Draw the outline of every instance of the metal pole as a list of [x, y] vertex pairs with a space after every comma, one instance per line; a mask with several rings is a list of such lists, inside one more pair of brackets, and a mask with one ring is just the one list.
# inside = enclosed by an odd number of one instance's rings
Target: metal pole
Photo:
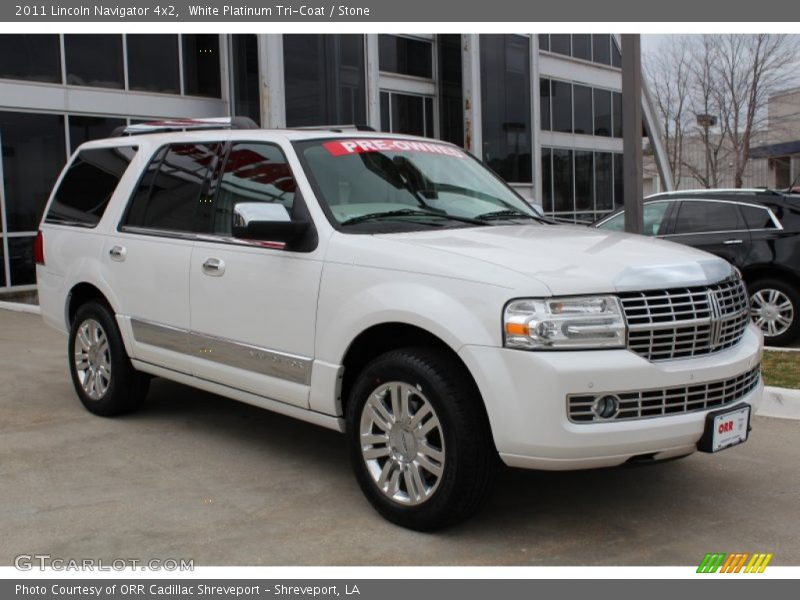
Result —
[[643, 230], [643, 174], [642, 141], [642, 80], [640, 34], [622, 34], [622, 105], [623, 137], [623, 176], [625, 217], [625, 228], [626, 232], [642, 234]]

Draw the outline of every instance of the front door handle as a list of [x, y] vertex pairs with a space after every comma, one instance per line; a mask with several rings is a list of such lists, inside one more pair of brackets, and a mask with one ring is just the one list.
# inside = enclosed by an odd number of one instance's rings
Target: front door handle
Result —
[[119, 245], [115, 245], [109, 250], [109, 254], [112, 260], [119, 262], [125, 261], [126, 254], [127, 252], [125, 247]]
[[203, 272], [208, 275], [213, 276], [220, 276], [224, 274], [225, 268], [225, 264], [223, 260], [215, 258], [207, 258], [204, 262], [202, 266]]
[[728, 245], [735, 245], [744, 243], [742, 239], [728, 239], [723, 242], [723, 244]]

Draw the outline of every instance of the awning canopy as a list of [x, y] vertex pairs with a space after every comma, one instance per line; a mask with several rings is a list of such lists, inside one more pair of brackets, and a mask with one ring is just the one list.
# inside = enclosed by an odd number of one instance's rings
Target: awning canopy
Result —
[[800, 140], [787, 142], [760, 146], [750, 149], [750, 158], [766, 158], [796, 154], [800, 154]]

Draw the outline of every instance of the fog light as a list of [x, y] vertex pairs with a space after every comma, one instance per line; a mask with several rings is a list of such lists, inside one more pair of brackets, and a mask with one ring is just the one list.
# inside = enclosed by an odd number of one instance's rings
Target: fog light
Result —
[[610, 419], [615, 417], [618, 413], [620, 409], [620, 399], [614, 395], [604, 395], [595, 399], [592, 405], [592, 411], [595, 416], [600, 419]]

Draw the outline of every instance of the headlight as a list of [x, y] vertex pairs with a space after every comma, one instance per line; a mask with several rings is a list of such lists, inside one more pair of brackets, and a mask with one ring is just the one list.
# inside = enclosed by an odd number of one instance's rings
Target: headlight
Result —
[[539, 299], [523, 299], [510, 302], [504, 312], [504, 342], [506, 347], [524, 349], [581, 349], [626, 347], [626, 326], [619, 300], [614, 296], [592, 296]]

